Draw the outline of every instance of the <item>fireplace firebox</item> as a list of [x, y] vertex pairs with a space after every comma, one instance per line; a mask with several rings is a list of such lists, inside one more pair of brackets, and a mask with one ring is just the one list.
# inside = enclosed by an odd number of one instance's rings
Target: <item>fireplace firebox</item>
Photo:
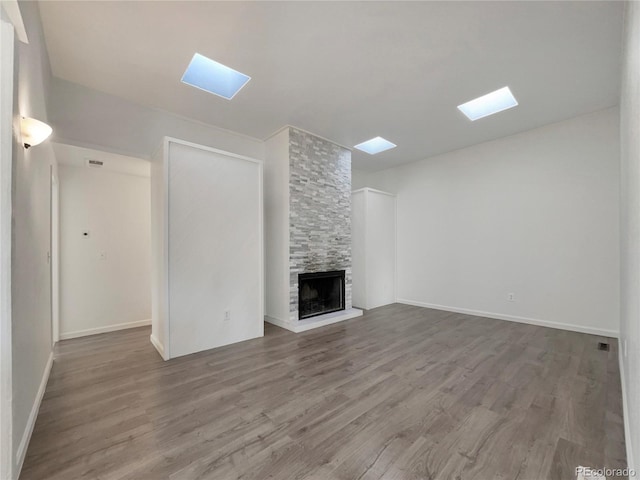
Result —
[[345, 308], [345, 270], [335, 271], [299, 274], [298, 280], [299, 290], [299, 320], [346, 309]]

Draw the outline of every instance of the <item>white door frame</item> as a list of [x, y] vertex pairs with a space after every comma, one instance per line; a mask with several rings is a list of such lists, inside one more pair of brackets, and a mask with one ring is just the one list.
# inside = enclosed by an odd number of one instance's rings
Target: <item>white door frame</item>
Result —
[[13, 479], [12, 398], [12, 328], [11, 305], [11, 235], [12, 193], [13, 104], [14, 46], [14, 27], [3, 16], [0, 20], [0, 138], [0, 478]]

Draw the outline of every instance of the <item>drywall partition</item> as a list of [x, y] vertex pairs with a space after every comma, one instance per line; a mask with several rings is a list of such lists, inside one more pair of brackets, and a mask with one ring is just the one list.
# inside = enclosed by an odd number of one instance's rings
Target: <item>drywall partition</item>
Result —
[[[63, 145], [54, 145], [59, 160], [60, 194], [61, 297], [60, 334], [63, 339], [146, 325], [150, 324], [151, 315], [150, 252], [150, 191], [148, 161], [120, 156]], [[84, 161], [74, 162], [77, 156], [103, 162], [101, 167], [90, 166]]]
[[30, 43], [16, 43], [14, 62], [14, 142], [12, 148], [13, 183], [12, 187], [13, 226], [12, 231], [12, 340], [13, 474], [16, 479], [19, 474], [34, 426], [53, 360], [51, 345], [50, 258], [50, 196], [51, 174], [57, 175], [54, 151], [49, 141], [26, 150], [20, 142], [19, 116], [33, 117], [48, 123], [47, 99], [51, 74], [41, 26], [37, 1], [18, 3]]
[[354, 307], [366, 309], [367, 289], [366, 260], [366, 238], [367, 234], [366, 209], [366, 197], [364, 189], [360, 189], [352, 193], [352, 207], [351, 218], [352, 240], [352, 299]]
[[13, 89], [14, 73], [14, 47], [15, 29], [5, 16], [4, 8], [0, 8], [0, 478], [13, 479], [12, 471], [14, 464], [12, 426], [12, 362], [11, 283], [12, 177], [12, 151], [14, 144], [12, 127], [14, 111], [13, 105], [14, 93]]
[[289, 213], [289, 128], [286, 128], [265, 141], [265, 252], [267, 252], [265, 259], [266, 278], [265, 303], [265, 313], [267, 317], [286, 321], [289, 317]]
[[429, 307], [616, 337], [619, 327], [619, 150], [617, 109], [608, 109], [540, 128], [369, 175], [369, 186], [397, 194], [398, 301]]
[[[154, 275], [159, 276], [153, 283], [155, 289], [153, 314], [152, 341], [164, 358], [172, 358], [257, 337], [263, 336], [263, 295], [262, 162], [187, 142], [166, 138], [162, 155], [152, 169], [152, 221], [153, 243]], [[164, 217], [159, 224], [155, 224], [159, 216]]]
[[620, 105], [621, 112], [621, 286], [620, 367], [623, 397], [627, 460], [630, 468], [638, 468], [636, 464], [640, 458], [640, 367], [640, 5], [636, 2], [627, 2], [626, 7], [622, 82]]
[[394, 303], [396, 299], [396, 196], [390, 193], [368, 188], [364, 188], [353, 191], [352, 196], [352, 241], [353, 285], [353, 303], [355, 307], [370, 309]]
[[151, 342], [165, 360], [169, 360], [168, 352], [169, 325], [167, 316], [168, 308], [168, 265], [167, 242], [168, 228], [167, 224], [168, 210], [168, 163], [165, 159], [166, 142], [155, 152], [152, 158], [150, 170], [150, 197], [151, 203], [150, 207], [151, 219], [151, 296], [152, 330], [150, 337]]

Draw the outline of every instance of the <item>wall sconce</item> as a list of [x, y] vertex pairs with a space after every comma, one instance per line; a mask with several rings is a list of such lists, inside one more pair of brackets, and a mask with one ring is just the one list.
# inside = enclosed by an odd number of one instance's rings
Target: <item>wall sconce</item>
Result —
[[45, 123], [36, 119], [27, 117], [22, 117], [20, 123], [22, 139], [25, 149], [27, 149], [33, 146], [40, 144], [50, 136], [52, 132], [52, 127]]

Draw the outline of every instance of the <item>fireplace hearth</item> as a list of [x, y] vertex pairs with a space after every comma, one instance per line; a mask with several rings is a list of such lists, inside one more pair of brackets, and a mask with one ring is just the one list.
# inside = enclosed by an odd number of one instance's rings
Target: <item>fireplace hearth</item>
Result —
[[335, 271], [299, 274], [298, 281], [299, 303], [298, 308], [300, 320], [346, 309], [345, 308], [345, 270]]

